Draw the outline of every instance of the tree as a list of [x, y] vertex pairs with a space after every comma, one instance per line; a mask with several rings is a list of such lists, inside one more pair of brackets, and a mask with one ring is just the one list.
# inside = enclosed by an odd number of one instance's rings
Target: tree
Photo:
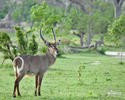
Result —
[[32, 6], [36, 4], [36, 1], [34, 0], [24, 0], [20, 3], [17, 2], [15, 6], [15, 9], [13, 9], [12, 14], [13, 15], [11, 15], [13, 20], [17, 23], [18, 23], [19, 26], [22, 21], [31, 22], [30, 15], [30, 10]]
[[47, 4], [44, 0], [42, 3], [43, 4], [38, 4], [34, 5], [31, 9], [31, 17], [33, 21], [34, 19], [34, 27], [38, 29], [42, 28], [42, 32], [48, 34], [50, 33], [52, 28], [61, 20], [61, 16], [55, 13], [54, 12], [53, 8], [52, 8], [49, 6]]
[[94, 11], [92, 12], [94, 13], [92, 17], [92, 21], [93, 25], [92, 23], [93, 28], [93, 32], [94, 34], [98, 34], [100, 36], [100, 40], [103, 44], [104, 42], [104, 36], [107, 32], [108, 25], [110, 25], [113, 21], [114, 20], [112, 3], [103, 1], [96, 1], [94, 2], [93, 3], [94, 7], [93, 8]]
[[[96, 34], [100, 35], [100, 39], [103, 44], [104, 40], [104, 35], [107, 31], [107, 28], [109, 24], [113, 21], [113, 10], [112, 3], [101, 1], [96, 1], [90, 2], [86, 1], [85, 3], [87, 7], [86, 8], [86, 12], [85, 12], [81, 9], [82, 8], [76, 5], [72, 5], [72, 9], [71, 7], [70, 11], [65, 18], [65, 21], [63, 26], [65, 29], [66, 30], [70, 30], [68, 31], [72, 30], [74, 31], [73, 34], [80, 38], [80, 46], [85, 46], [85, 45], [89, 46], [91, 43], [93, 36]], [[86, 44], [85, 42], [86, 40]]]
[[7, 4], [3, 6], [0, 10], [0, 19], [3, 19], [6, 15], [8, 13], [9, 9], [8, 5]]
[[64, 21], [63, 28], [66, 30], [70, 30], [68, 31], [73, 30], [73, 32], [74, 30], [73, 35], [77, 36], [80, 40], [80, 46], [84, 46], [84, 44], [85, 44], [83, 39], [86, 31], [86, 17], [87, 17], [81, 9], [77, 8], [73, 7], [75, 8], [71, 8], [70, 13], [66, 15], [68, 16], [65, 17], [65, 23]]
[[68, 0], [71, 2], [75, 4], [79, 5], [83, 12], [86, 12], [86, 9], [83, 1], [81, 0]]
[[111, 39], [115, 44], [119, 46], [120, 45], [122, 45], [122, 43], [121, 39], [122, 41], [125, 36], [125, 26], [124, 28], [125, 24], [125, 14], [123, 15], [121, 15], [120, 18], [116, 19], [113, 23], [113, 24], [109, 26], [108, 31], [109, 34]]
[[114, 10], [114, 16], [115, 18], [119, 17], [121, 12], [121, 8], [123, 4], [123, 3], [125, 0], [113, 0]]

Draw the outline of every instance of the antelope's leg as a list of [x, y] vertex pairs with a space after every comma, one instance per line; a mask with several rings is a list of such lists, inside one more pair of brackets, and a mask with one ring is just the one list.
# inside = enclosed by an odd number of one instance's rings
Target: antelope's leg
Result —
[[19, 82], [17, 85], [17, 90], [18, 96], [21, 96], [19, 89]]
[[38, 93], [39, 97], [41, 95], [40, 90], [42, 81], [43, 75], [44, 74], [40, 74], [39, 76], [39, 80]]
[[37, 96], [37, 92], [38, 80], [38, 75], [35, 75], [35, 96]]
[[[15, 81], [14, 86], [13, 93], [13, 97], [16, 97], [16, 93], [15, 95], [16, 89], [19, 85], [18, 85], [21, 80], [24, 76], [23, 72], [22, 74], [19, 75]], [[18, 89], [17, 88], [17, 90], [18, 90]]]
[[[19, 85], [18, 83], [17, 88], [18, 96], [21, 96], [19, 89]], [[18, 77], [17, 71], [15, 77], [16, 75], [16, 80]]]

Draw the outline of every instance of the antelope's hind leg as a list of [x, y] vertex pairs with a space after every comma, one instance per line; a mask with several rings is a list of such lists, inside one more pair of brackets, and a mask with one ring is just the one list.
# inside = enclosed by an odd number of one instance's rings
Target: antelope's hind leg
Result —
[[17, 89], [18, 95], [20, 95], [19, 88], [19, 83], [24, 76], [23, 72], [22, 74], [19, 75], [16, 79], [14, 85], [13, 93], [13, 97], [16, 97], [16, 92], [15, 94], [16, 91], [16, 87]]

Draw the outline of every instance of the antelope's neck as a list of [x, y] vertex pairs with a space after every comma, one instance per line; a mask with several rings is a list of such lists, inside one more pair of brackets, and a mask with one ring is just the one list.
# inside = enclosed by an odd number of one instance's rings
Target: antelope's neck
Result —
[[56, 57], [55, 56], [50, 54], [46, 54], [48, 58], [49, 62], [49, 66], [55, 63], [56, 59]]

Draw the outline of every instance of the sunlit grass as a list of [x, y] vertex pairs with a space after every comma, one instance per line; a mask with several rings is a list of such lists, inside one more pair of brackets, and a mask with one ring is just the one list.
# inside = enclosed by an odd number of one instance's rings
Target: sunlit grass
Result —
[[[120, 59], [110, 56], [101, 55], [97, 53], [94, 53], [90, 55], [89, 53], [80, 53], [78, 54], [72, 54], [64, 55], [63, 57], [57, 58], [57, 60], [55, 64], [49, 68], [49, 69], [44, 76], [41, 90], [41, 94], [43, 95], [35, 97], [34, 94], [34, 77], [24, 77], [22, 81], [20, 83], [20, 90], [22, 97], [18, 97], [18, 95], [16, 99], [13, 99], [12, 95], [14, 82], [14, 78], [13, 69], [11, 63], [11, 61], [6, 61], [4, 65], [0, 65], [0, 100], [51, 100], [124, 100], [125, 98], [125, 69], [124, 64], [122, 65], [119, 64]], [[80, 80], [79, 82], [78, 68], [80, 64], [84, 65], [86, 69], [80, 69], [81, 77], [80, 75]]]

